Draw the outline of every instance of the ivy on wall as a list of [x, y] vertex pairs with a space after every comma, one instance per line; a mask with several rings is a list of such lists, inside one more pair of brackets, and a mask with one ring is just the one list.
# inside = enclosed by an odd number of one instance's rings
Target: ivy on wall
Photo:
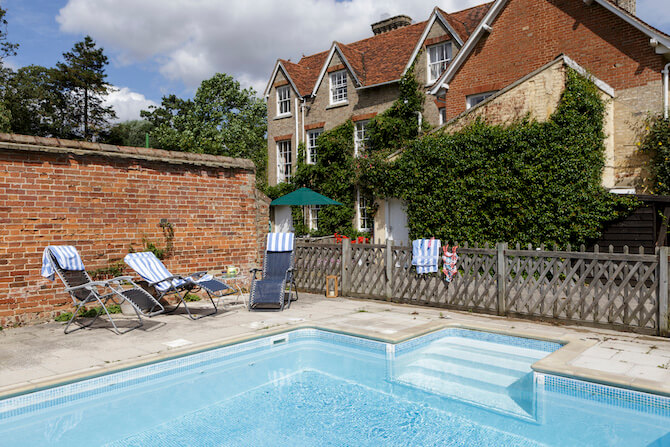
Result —
[[636, 200], [611, 194], [600, 185], [604, 163], [604, 140], [603, 121], [605, 106], [596, 88], [590, 81], [570, 69], [558, 108], [547, 122], [538, 122], [527, 119], [507, 126], [487, 124], [480, 119], [455, 134], [436, 133], [411, 142], [396, 161], [371, 160], [369, 172], [364, 176], [375, 190], [388, 197], [398, 197], [406, 201], [410, 236], [414, 238], [435, 236], [444, 240], [494, 243], [498, 241], [558, 245], [586, 243], [600, 236], [605, 223], [624, 217], [639, 205]]
[[644, 136], [639, 144], [641, 151], [650, 155], [650, 160], [649, 164], [652, 177], [653, 187], [653, 191], [658, 194], [662, 194], [666, 195], [670, 194], [670, 119], [665, 119], [661, 116], [654, 116], [647, 120]]
[[[368, 234], [359, 232], [354, 226], [354, 218], [356, 214], [356, 191], [359, 187], [362, 195], [370, 197], [374, 196], [371, 183], [364, 178], [370, 167], [369, 159], [384, 157], [418, 135], [418, 121], [417, 112], [422, 111], [424, 96], [417, 81], [412, 67], [403, 77], [399, 83], [399, 96], [389, 109], [369, 121], [367, 131], [369, 136], [368, 147], [358, 158], [354, 158], [354, 123], [350, 120], [321, 134], [317, 140], [318, 156], [315, 164], [305, 164], [305, 144], [299, 144], [298, 151], [297, 169], [290, 182], [267, 188], [266, 194], [273, 199], [304, 186], [308, 187], [343, 204], [342, 206], [326, 206], [319, 211], [318, 231], [310, 231], [304, 223], [302, 207], [292, 206], [293, 225], [297, 235], [310, 233], [314, 236], [330, 235], [337, 233], [350, 237], [355, 237]], [[368, 213], [373, 214], [375, 210], [371, 203]], [[424, 128], [429, 129], [428, 125], [424, 124]]]

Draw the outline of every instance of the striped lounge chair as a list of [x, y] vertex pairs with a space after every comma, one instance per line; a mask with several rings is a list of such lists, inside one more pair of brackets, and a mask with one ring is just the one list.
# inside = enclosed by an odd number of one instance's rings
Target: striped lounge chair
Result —
[[[203, 272], [199, 272], [186, 276], [174, 275], [168, 271], [164, 264], [151, 252], [140, 252], [127, 254], [123, 260], [128, 265], [153, 288], [157, 291], [159, 300], [170, 293], [178, 297], [180, 301], [177, 306], [165, 313], [170, 313], [175, 311], [183, 304], [189, 317], [194, 320], [216, 314], [218, 310], [213, 298], [233, 293], [233, 289], [224, 283]], [[187, 305], [185, 299], [187, 292], [195, 292], [201, 289], [206, 290], [214, 311], [195, 317]]]
[[75, 320], [79, 313], [80, 309], [89, 304], [99, 304], [107, 316], [117, 334], [122, 334], [109, 312], [106, 305], [110, 300], [118, 304], [128, 302], [134, 310], [140, 322], [137, 326], [127, 329], [124, 333], [143, 326], [142, 315], [151, 317], [164, 312], [164, 307], [147, 292], [134, 283], [130, 276], [122, 276], [103, 281], [93, 281], [86, 271], [78, 251], [72, 246], [49, 246], [44, 250], [41, 275], [52, 280], [57, 275], [61, 279], [72, 299], [75, 309], [64, 330], [66, 334], [82, 328], [91, 326], [103, 312], [98, 312], [94, 318], [87, 324], [83, 324], [77, 321], [79, 328], [68, 331], [69, 327]]
[[[283, 310], [285, 306], [290, 308], [290, 301], [298, 299], [297, 291], [293, 274], [293, 264], [295, 239], [293, 233], [269, 233], [267, 237], [266, 251], [264, 256], [263, 269], [251, 269], [252, 279], [249, 300], [249, 310], [255, 310], [278, 311]], [[256, 279], [257, 273], [262, 271], [262, 279]], [[292, 290], [295, 290], [295, 298], [292, 298]], [[288, 285], [288, 291], [285, 290]]]

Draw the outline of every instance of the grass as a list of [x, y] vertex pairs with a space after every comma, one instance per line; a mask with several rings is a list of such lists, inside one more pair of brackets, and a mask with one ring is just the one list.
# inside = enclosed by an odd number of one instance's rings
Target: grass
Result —
[[[101, 307], [95, 307], [90, 309], [82, 308], [80, 309], [78, 315], [82, 317], [91, 318], [95, 317], [99, 315], [105, 311]], [[69, 321], [72, 317], [72, 312], [63, 312], [55, 317], [55, 321], [60, 322], [65, 322]], [[114, 304], [107, 306], [107, 309], [110, 314], [117, 314], [122, 312], [119, 305]]]
[[197, 295], [189, 293], [186, 293], [184, 300], [187, 302], [191, 302], [200, 301], [201, 299], [201, 297]]

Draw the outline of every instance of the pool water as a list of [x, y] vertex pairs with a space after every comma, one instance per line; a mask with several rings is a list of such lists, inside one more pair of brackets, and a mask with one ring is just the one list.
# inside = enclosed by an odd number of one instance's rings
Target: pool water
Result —
[[670, 446], [670, 399], [628, 392], [613, 397], [608, 387], [595, 388], [532, 373], [530, 365], [560, 346], [556, 344], [462, 330], [447, 330], [395, 346], [343, 335], [308, 329], [195, 355], [58, 388], [0, 401], [0, 445], [14, 446], [83, 445], [134, 446], [543, 446]]

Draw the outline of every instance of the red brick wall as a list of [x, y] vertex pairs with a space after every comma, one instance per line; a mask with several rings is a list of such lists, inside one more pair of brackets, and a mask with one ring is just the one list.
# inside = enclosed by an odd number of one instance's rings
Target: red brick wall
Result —
[[258, 264], [259, 244], [263, 238], [259, 231], [267, 232], [268, 203], [257, 196], [254, 171], [247, 168], [208, 167], [196, 164], [124, 159], [97, 155], [77, 155], [0, 149], [0, 327], [50, 319], [62, 310], [70, 310], [70, 300], [58, 278], [53, 282], [40, 277], [41, 259], [44, 246], [65, 244], [77, 247], [89, 272], [124, 258], [132, 245], [137, 252], [143, 250], [143, 237], [164, 248], [167, 243], [159, 223], [162, 217], [174, 225], [174, 253], [164, 262], [174, 274], [184, 274], [233, 264], [244, 270]]
[[597, 77], [611, 85], [615, 90], [644, 85], [652, 81], [661, 79], [663, 56], [655, 54], [647, 36], [597, 4], [588, 7], [582, 0], [510, 0], [493, 24], [493, 32], [480, 40], [468, 59], [449, 83], [449, 89], [446, 95], [447, 119], [452, 118], [465, 110], [466, 104], [465, 95], [500, 89], [533, 71], [564, 53]]

